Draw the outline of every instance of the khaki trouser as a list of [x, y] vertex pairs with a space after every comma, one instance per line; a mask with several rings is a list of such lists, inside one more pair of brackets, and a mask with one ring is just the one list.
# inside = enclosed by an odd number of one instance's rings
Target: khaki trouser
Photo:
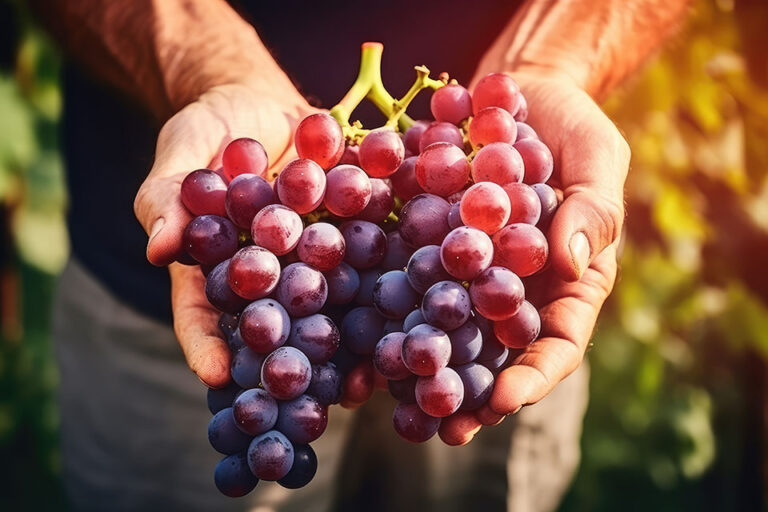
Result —
[[170, 327], [140, 314], [114, 297], [77, 262], [72, 261], [62, 275], [55, 305], [54, 337], [61, 378], [60, 390], [62, 451], [65, 485], [74, 510], [119, 511], [324, 511], [328, 510], [417, 512], [486, 511], [542, 512], [556, 509], [578, 465], [581, 425], [586, 406], [588, 373], [585, 366], [563, 382], [549, 397], [493, 428], [486, 428], [467, 447], [445, 447], [437, 438], [418, 446], [400, 440], [391, 427], [391, 412], [395, 402], [382, 391], [356, 413], [333, 406], [327, 432], [313, 444], [319, 459], [319, 472], [311, 484], [299, 491], [288, 491], [273, 483], [262, 481], [248, 498], [233, 499], [220, 496], [213, 483], [213, 469], [220, 456], [207, 443], [208, 414], [204, 387], [187, 368]]

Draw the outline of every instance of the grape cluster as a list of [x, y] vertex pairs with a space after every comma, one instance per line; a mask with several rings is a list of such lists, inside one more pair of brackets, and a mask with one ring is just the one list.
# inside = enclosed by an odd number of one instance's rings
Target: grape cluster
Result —
[[552, 154], [525, 120], [528, 108], [517, 84], [506, 74], [490, 74], [479, 82], [473, 94], [447, 78], [431, 97], [432, 122], [417, 121], [402, 134], [388, 126], [350, 137], [332, 115], [318, 112], [302, 120], [294, 134], [298, 158], [285, 165], [273, 183], [267, 180], [268, 155], [257, 141], [245, 138], [232, 141], [224, 150], [221, 170], [193, 170], [181, 184], [181, 200], [194, 216], [183, 233], [184, 263], [199, 264], [206, 277], [205, 293], [210, 303], [222, 312], [219, 324], [233, 352], [230, 387], [208, 390], [208, 405], [212, 414], [208, 434], [212, 447], [225, 455], [215, 469], [216, 486], [227, 496], [244, 496], [263, 478], [293, 489], [306, 485], [317, 471], [317, 459], [310, 444], [325, 432], [330, 404], [354, 407], [368, 400], [376, 387], [386, 388], [397, 401], [392, 418], [395, 431], [407, 441], [424, 442], [436, 434], [442, 419], [462, 410], [475, 411], [489, 400], [496, 376], [512, 358], [510, 350], [524, 348], [538, 337], [541, 323], [536, 308], [526, 301], [522, 279], [544, 269], [549, 251], [544, 233], [559, 203], [553, 189], [545, 183], [553, 172]]

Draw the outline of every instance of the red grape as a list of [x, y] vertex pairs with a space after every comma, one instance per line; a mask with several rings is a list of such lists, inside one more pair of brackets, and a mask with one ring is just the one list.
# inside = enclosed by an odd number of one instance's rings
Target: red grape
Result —
[[492, 182], [479, 182], [470, 187], [462, 197], [460, 209], [461, 220], [465, 225], [474, 227], [490, 235], [496, 232], [507, 224], [510, 213], [510, 198], [502, 187]]
[[373, 393], [374, 389], [374, 369], [370, 359], [366, 359], [357, 364], [346, 376], [343, 382], [343, 392], [342, 405], [359, 405], [369, 400]]
[[263, 247], [255, 246], [249, 246], [241, 249], [231, 258], [229, 269], [229, 283], [232, 289], [240, 296], [251, 300], [259, 299], [271, 293], [275, 288], [281, 275], [280, 264], [275, 255]]
[[298, 159], [290, 162], [284, 167], [277, 179], [275, 187], [281, 203], [291, 208], [301, 215], [312, 212], [321, 204], [326, 190], [326, 175], [322, 168], [312, 160], [306, 159]]
[[527, 101], [524, 95], [521, 92], [519, 95], [519, 105], [517, 111], [514, 115], [515, 120], [521, 122], [526, 122], [528, 115], [528, 106]]
[[525, 300], [516, 313], [512, 316], [504, 320], [498, 321], [494, 323], [494, 332], [499, 341], [508, 347], [517, 349], [524, 348], [537, 339], [541, 329], [541, 320], [538, 312], [534, 306]]
[[371, 181], [363, 170], [353, 165], [340, 165], [327, 172], [327, 185], [325, 195], [325, 206], [330, 212], [339, 217], [351, 217], [360, 213], [370, 203], [372, 190]]
[[441, 142], [452, 144], [463, 150], [464, 144], [464, 140], [461, 131], [453, 124], [446, 122], [432, 122], [420, 137], [419, 144], [419, 149], [418, 153], [422, 153], [429, 146], [434, 143]]
[[262, 177], [246, 173], [236, 177], [231, 181], [227, 190], [225, 203], [227, 216], [239, 227], [245, 229], [250, 229], [254, 217], [264, 207], [275, 202], [274, 192], [271, 185]]
[[523, 183], [508, 183], [502, 187], [508, 196], [511, 206], [509, 218], [506, 224], [523, 223], [536, 225], [541, 215], [541, 202], [537, 194], [530, 186]]
[[320, 404], [317, 399], [309, 395], [304, 394], [292, 400], [280, 402], [278, 406], [279, 411], [275, 429], [283, 433], [292, 444], [305, 444], [314, 441], [320, 437], [326, 429], [328, 421], [328, 414], [327, 407]]
[[472, 177], [475, 182], [489, 181], [503, 186], [508, 183], [523, 181], [524, 167], [522, 158], [515, 148], [508, 144], [499, 142], [489, 144], [480, 149], [475, 156], [472, 162]]
[[399, 168], [390, 178], [396, 195], [404, 201], [408, 201], [413, 197], [424, 192], [419, 184], [415, 174], [415, 165], [418, 157], [414, 156], [405, 159]]
[[264, 361], [261, 372], [261, 383], [265, 390], [273, 397], [278, 400], [291, 400], [303, 394], [308, 388], [311, 377], [311, 365], [307, 357], [299, 350], [293, 347], [282, 346], [269, 354]]
[[518, 151], [523, 159], [525, 170], [523, 182], [529, 184], [540, 183], [544, 183], [549, 180], [553, 172], [553, 155], [547, 146], [541, 140], [528, 138], [515, 143], [514, 146]]
[[487, 269], [474, 279], [469, 288], [470, 297], [477, 312], [490, 320], [502, 320], [510, 317], [516, 313], [524, 299], [524, 289], [522, 281], [515, 273], [504, 267], [494, 266]]
[[255, 301], [246, 307], [240, 318], [240, 335], [246, 345], [256, 353], [267, 354], [284, 344], [289, 336], [291, 328], [291, 321], [287, 312], [277, 301], [268, 298]]
[[304, 118], [295, 130], [295, 145], [298, 156], [302, 159], [309, 159], [315, 162], [325, 170], [332, 168], [339, 162], [344, 151], [345, 139], [340, 126], [336, 120], [327, 113], [316, 113]]
[[226, 213], [224, 204], [227, 191], [227, 185], [220, 175], [213, 171], [206, 169], [199, 169], [188, 174], [183, 180], [180, 193], [182, 202], [187, 209], [194, 215], [212, 214], [224, 217]]
[[319, 222], [310, 225], [304, 230], [297, 246], [297, 252], [300, 260], [312, 266], [321, 271], [326, 271], [331, 269], [341, 263], [344, 257], [346, 244], [341, 232], [334, 226], [327, 223]]
[[448, 367], [439, 369], [434, 376], [423, 376], [418, 378], [415, 390], [417, 403], [424, 412], [435, 417], [446, 417], [457, 411], [463, 400], [464, 390], [462, 380], [454, 370]]
[[430, 104], [431, 111], [436, 120], [457, 124], [472, 115], [472, 99], [467, 89], [458, 84], [448, 84], [433, 93]]
[[359, 145], [346, 145], [342, 156], [337, 165], [353, 165], [359, 167], [359, 149], [360, 149]]
[[444, 142], [439, 142], [431, 145], [425, 149], [417, 159], [415, 167], [415, 173], [418, 183], [426, 192], [445, 197], [461, 190], [468, 181], [470, 172], [470, 165], [463, 151], [455, 145]]
[[298, 214], [286, 206], [280, 205], [268, 205], [255, 215], [251, 228], [251, 233], [254, 243], [267, 249], [279, 256], [287, 254], [297, 246], [303, 230], [303, 224]]
[[451, 231], [442, 243], [440, 254], [443, 266], [450, 275], [457, 279], [464, 280], [471, 280], [476, 277], [491, 264], [493, 257], [493, 244], [489, 236], [480, 230], [469, 226], [462, 226]]
[[519, 276], [524, 277], [530, 276], [543, 268], [546, 263], [548, 255], [548, 247], [546, 238], [540, 230], [529, 224], [518, 223], [507, 226], [493, 236], [493, 242], [495, 250], [494, 262], [506, 267]]
[[245, 137], [234, 140], [227, 145], [222, 154], [222, 160], [223, 170], [225, 175], [229, 181], [233, 180], [236, 176], [245, 173], [255, 174], [259, 176], [265, 177], [268, 166], [268, 156], [263, 146], [256, 140]]
[[379, 178], [387, 177], [395, 172], [402, 163], [404, 159], [404, 145], [399, 135], [393, 130], [385, 128], [374, 130], [367, 134], [360, 145], [359, 158], [361, 167], [372, 177]]
[[515, 81], [508, 75], [501, 73], [491, 73], [482, 78], [476, 85], [472, 94], [473, 108], [474, 113], [476, 114], [483, 109], [491, 106], [501, 108], [505, 110], [511, 115], [515, 115], [520, 107], [521, 96], [519, 87]]
[[278, 405], [274, 398], [267, 392], [263, 389], [249, 389], [240, 394], [233, 402], [233, 414], [237, 425], [240, 430], [247, 434], [254, 435], [259, 435], [273, 428], [278, 418]]
[[484, 146], [494, 142], [514, 143], [517, 135], [517, 128], [513, 116], [503, 109], [496, 107], [487, 107], [476, 114], [469, 126], [469, 137], [473, 146]]
[[405, 338], [406, 334], [402, 332], [392, 332], [381, 338], [377, 344], [373, 356], [373, 363], [376, 370], [389, 380], [397, 380], [404, 379], [412, 375], [408, 369], [404, 364], [402, 358], [402, 345]]

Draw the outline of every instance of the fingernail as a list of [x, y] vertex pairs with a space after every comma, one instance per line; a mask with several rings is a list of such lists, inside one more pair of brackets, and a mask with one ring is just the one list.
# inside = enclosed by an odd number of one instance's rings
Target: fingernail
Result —
[[148, 244], [149, 245], [155, 237], [162, 229], [164, 227], [165, 221], [164, 217], [161, 217], [156, 220], [152, 226], [149, 237]]
[[590, 252], [589, 242], [586, 236], [583, 232], [577, 232], [572, 237], [569, 243], [569, 248], [573, 266], [580, 279], [586, 269], [589, 262]]
[[513, 411], [509, 414], [513, 415], [517, 413], [522, 409], [522, 405], [520, 405]]

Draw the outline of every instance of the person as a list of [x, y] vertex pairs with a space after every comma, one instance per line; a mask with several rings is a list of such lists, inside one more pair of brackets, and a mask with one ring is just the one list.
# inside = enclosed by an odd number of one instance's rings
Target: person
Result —
[[[69, 0], [32, 0], [36, 14], [65, 48], [63, 144], [71, 203], [69, 218], [73, 257], [62, 276], [56, 301], [54, 336], [61, 377], [62, 456], [66, 488], [75, 510], [260, 510], [432, 510], [551, 510], [556, 508], [578, 463], [578, 439], [587, 396], [586, 369], [581, 363], [601, 307], [613, 285], [617, 270], [616, 253], [624, 216], [623, 187], [631, 158], [627, 143], [596, 104], [634, 72], [678, 27], [689, 5], [686, 0], [539, 0], [483, 3], [392, 0], [380, 3], [272, 1], [228, 3], [223, 0]], [[218, 315], [206, 302], [200, 270], [172, 262], [180, 254], [182, 230], [191, 217], [179, 200], [180, 181], [193, 169], [216, 166], [224, 145], [233, 138], [249, 136], [263, 143], [275, 171], [295, 156], [291, 131], [305, 115], [331, 106], [353, 81], [361, 41], [379, 40], [385, 44], [384, 79], [393, 91], [406, 91], [414, 65], [423, 63], [470, 86], [489, 72], [509, 72], [520, 85], [529, 105], [529, 121], [555, 154], [555, 181], [565, 197], [549, 230], [551, 268], [538, 279], [532, 299], [541, 308], [542, 339], [525, 350], [499, 375], [490, 403], [480, 411], [445, 421], [439, 435], [451, 445], [472, 444], [457, 450], [434, 440], [415, 449], [395, 440], [379, 396], [355, 416], [343, 410], [331, 411], [332, 425], [319, 443], [320, 469], [315, 482], [298, 492], [260, 483], [247, 501], [219, 497], [211, 479], [217, 456], [204, 440], [208, 417], [203, 392], [184, 364], [207, 386], [220, 387], [229, 383], [230, 353], [217, 326]], [[414, 106], [415, 117], [426, 115], [424, 103]], [[336, 494], [328, 491], [337, 472]], [[146, 236], [133, 220], [131, 204]]]

